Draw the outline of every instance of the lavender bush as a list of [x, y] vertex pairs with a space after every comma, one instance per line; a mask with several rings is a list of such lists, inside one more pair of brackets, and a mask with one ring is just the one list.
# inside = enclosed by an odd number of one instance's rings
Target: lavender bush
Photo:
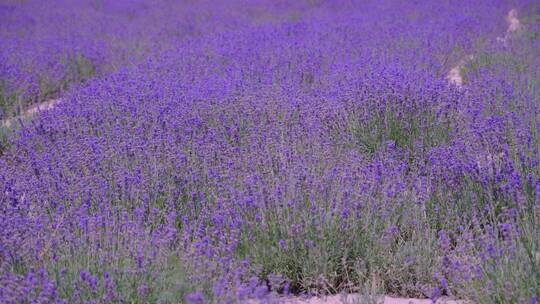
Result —
[[[0, 165], [0, 300], [9, 303], [241, 303], [253, 299], [279, 302], [278, 294], [330, 294], [344, 292], [384, 294], [435, 299], [447, 295], [480, 303], [536, 303], [540, 292], [540, 97], [538, 9], [532, 1], [404, 2], [386, 0], [380, 1], [234, 2], [223, 4], [160, 1], [156, 4], [100, 1], [58, 3], [49, 8], [40, 2], [8, 3], [0, 8], [4, 21], [0, 35], [9, 47], [0, 54], [3, 108], [10, 114], [23, 104], [58, 95], [63, 102], [29, 120], [22, 120], [5, 132]], [[495, 38], [506, 31], [505, 15], [515, 7], [523, 27], [502, 43]], [[474, 56], [461, 67], [463, 87], [447, 83], [446, 72], [470, 53]]]

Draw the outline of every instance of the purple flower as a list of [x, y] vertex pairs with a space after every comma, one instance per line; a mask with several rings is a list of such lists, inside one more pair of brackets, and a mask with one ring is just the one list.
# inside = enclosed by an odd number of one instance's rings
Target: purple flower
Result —
[[205, 298], [202, 292], [194, 292], [189, 294], [188, 294], [186, 298], [187, 303], [194, 304], [201, 304], [205, 303]]
[[87, 273], [83, 270], [81, 270], [80, 273], [80, 278], [82, 281], [86, 281], [87, 277], [88, 277]]

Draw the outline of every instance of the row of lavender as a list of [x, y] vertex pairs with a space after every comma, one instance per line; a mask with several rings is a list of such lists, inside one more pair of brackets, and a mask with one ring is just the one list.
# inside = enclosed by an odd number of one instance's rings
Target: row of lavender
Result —
[[8, 117], [19, 113], [30, 104], [57, 97], [71, 85], [81, 83], [90, 77], [131, 65], [151, 55], [156, 56], [164, 49], [180, 44], [184, 38], [211, 32], [244, 27], [259, 23], [273, 22], [302, 15], [318, 8], [308, 2], [298, 1], [283, 3], [279, 1], [231, 1], [216, 3], [212, 1], [177, 2], [173, 1], [104, 1], [100, 0], [76, 1], [18, 1], [14, 0], [0, 4], [0, 107], [0, 118]]
[[[446, 294], [483, 303], [536, 302], [540, 284], [540, 127], [538, 67], [540, 57], [538, 15], [534, 5], [501, 1], [399, 3], [387, 0], [333, 5], [311, 2], [317, 9], [291, 19], [285, 8], [270, 21], [207, 31], [191, 37], [173, 37], [158, 45], [160, 55], [105, 74], [65, 93], [62, 105], [37, 117], [11, 136], [0, 162], [0, 271], [0, 300], [7, 302], [148, 302], [237, 303], [251, 298], [272, 299], [272, 293], [332, 293], [341, 291], [437, 298]], [[506, 28], [504, 17], [516, 4], [525, 28], [502, 45], [494, 38]], [[460, 89], [445, 82], [445, 72], [465, 54], [479, 54], [461, 70], [467, 85]], [[142, 38], [125, 38], [120, 46], [142, 43]]]

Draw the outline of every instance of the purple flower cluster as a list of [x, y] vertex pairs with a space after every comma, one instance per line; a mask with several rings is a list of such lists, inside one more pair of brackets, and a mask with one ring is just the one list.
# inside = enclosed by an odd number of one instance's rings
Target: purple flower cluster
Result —
[[130, 66], [146, 58], [159, 56], [160, 52], [183, 43], [184, 38], [198, 36], [204, 33], [237, 29], [263, 22], [288, 18], [290, 14], [308, 14], [312, 7], [304, 3], [281, 5], [272, 1], [258, 1], [254, 4], [243, 1], [230, 1], [216, 4], [212, 1], [198, 1], [194, 3], [163, 1], [93, 1], [32, 1], [9, 1], [0, 6], [0, 103], [0, 118], [17, 114], [29, 104], [60, 96], [70, 85], [81, 83], [90, 77]]
[[[9, 109], [6, 96], [32, 94], [32, 101], [60, 94], [63, 102], [29, 121], [19, 121], [19, 128], [10, 134], [0, 160], [0, 302], [134, 303], [241, 303], [251, 298], [270, 299], [278, 294], [316, 294], [346, 291], [384, 293], [421, 297], [456, 296], [482, 303], [535, 302], [540, 292], [540, 82], [540, 40], [539, 13], [531, 1], [310, 1], [234, 1], [228, 2], [64, 1], [49, 5], [42, 1], [9, 2], [0, 6], [0, 42], [8, 47], [0, 51], [0, 99]], [[516, 6], [524, 23], [521, 31], [501, 45], [495, 38], [506, 30], [505, 15]], [[461, 69], [466, 83], [462, 88], [448, 83], [445, 72], [470, 53], [475, 55]]]

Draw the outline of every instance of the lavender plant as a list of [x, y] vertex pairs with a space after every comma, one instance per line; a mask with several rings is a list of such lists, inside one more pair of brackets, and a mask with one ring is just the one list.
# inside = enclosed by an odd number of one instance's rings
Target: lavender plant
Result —
[[[279, 302], [279, 295], [353, 292], [437, 299], [446, 295], [482, 303], [536, 302], [540, 292], [540, 221], [540, 144], [537, 19], [535, 6], [527, 1], [402, 2], [386, 0], [354, 2], [255, 2], [158, 4], [99, 1], [59, 3], [49, 10], [41, 2], [9, 3], [0, 8], [7, 21], [0, 32], [8, 47], [0, 53], [3, 102], [8, 113], [16, 102], [29, 103], [47, 96], [61, 96], [63, 102], [7, 130], [0, 159], [0, 300], [9, 303], [49, 302], [66, 303], [242, 303], [254, 299]], [[516, 6], [523, 23], [521, 30], [501, 44], [495, 37], [506, 30], [505, 15]], [[447, 82], [445, 72], [464, 54], [475, 54], [461, 71], [466, 80], [462, 88]]]

